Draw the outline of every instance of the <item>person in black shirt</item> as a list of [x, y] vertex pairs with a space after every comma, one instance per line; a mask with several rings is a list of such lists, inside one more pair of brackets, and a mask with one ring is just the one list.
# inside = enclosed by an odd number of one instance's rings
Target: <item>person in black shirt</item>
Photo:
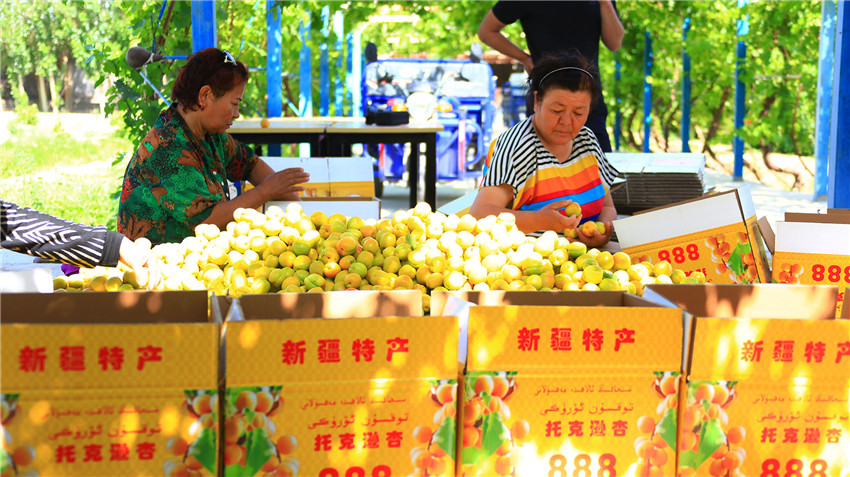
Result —
[[[615, 2], [610, 0], [588, 1], [506, 1], [498, 1], [485, 17], [479, 26], [478, 37], [485, 44], [523, 64], [527, 72], [546, 55], [575, 49], [592, 63], [598, 65], [599, 40], [612, 52], [620, 48], [624, 35], [624, 29], [617, 12]], [[602, 96], [593, 107], [586, 124], [594, 133], [604, 152], [611, 152], [611, 146], [605, 123], [608, 112]], [[521, 22], [530, 55], [503, 36], [502, 29], [517, 20]]]

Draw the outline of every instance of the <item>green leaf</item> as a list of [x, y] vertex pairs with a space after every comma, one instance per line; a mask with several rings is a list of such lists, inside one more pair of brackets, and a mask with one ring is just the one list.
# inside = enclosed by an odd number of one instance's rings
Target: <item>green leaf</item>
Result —
[[4, 472], [8, 466], [9, 468], [11, 464], [11, 457], [6, 450], [0, 448], [0, 472]]
[[229, 466], [225, 467], [224, 472], [224, 477], [242, 477], [247, 474], [245, 472], [245, 467], [238, 464], [234, 464]]
[[443, 419], [440, 426], [433, 436], [431, 445], [435, 445], [442, 449], [448, 456], [455, 456], [456, 436], [456, 426], [457, 422], [454, 417], [448, 417]]
[[491, 413], [483, 417], [482, 424], [482, 439], [481, 448], [465, 448], [463, 451], [463, 464], [479, 464], [487, 459], [494, 454], [503, 443], [510, 438], [510, 432], [508, 428], [505, 424], [500, 413]]
[[700, 432], [699, 451], [696, 457], [696, 464], [695, 469], [704, 462], [711, 457], [714, 452], [722, 446], [726, 444], [726, 438], [718, 419], [708, 419], [703, 425]]
[[213, 474], [216, 474], [216, 432], [211, 428], [204, 428], [201, 432], [198, 437], [191, 445], [188, 452], [193, 456], [208, 470]]
[[655, 432], [660, 435], [665, 442], [669, 445], [671, 449], [677, 449], [677, 413], [675, 409], [667, 409], [658, 423], [656, 427]]
[[751, 248], [749, 244], [740, 244], [736, 246], [732, 253], [730, 258], [727, 262], [727, 267], [732, 270], [738, 275], [744, 273], [744, 265], [742, 260], [742, 256], [751, 252]]
[[275, 446], [269, 438], [265, 429], [261, 428], [252, 431], [247, 434], [246, 446], [245, 475], [250, 476], [255, 475], [270, 458], [276, 455], [276, 451]]
[[485, 456], [489, 457], [494, 454], [503, 443], [510, 438], [510, 432], [503, 420], [500, 412], [487, 414], [484, 418], [482, 428], [483, 433], [482, 438], [482, 450]]

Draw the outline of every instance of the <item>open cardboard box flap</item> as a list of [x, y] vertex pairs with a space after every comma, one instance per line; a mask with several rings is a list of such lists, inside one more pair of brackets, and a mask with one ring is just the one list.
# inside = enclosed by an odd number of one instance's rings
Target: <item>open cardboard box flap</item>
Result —
[[785, 212], [785, 222], [799, 222], [822, 223], [850, 224], [850, 212], [846, 212], [848, 209], [830, 209], [830, 212], [826, 214], [812, 213]]
[[700, 197], [689, 199], [666, 205], [640, 211], [637, 212], [633, 215], [638, 215], [657, 211], [679, 206], [685, 204], [701, 201], [705, 199], [710, 198], [721, 196], [729, 194], [736, 194], [740, 189], [732, 189], [727, 191], [719, 192], [709, 192]]
[[478, 305], [489, 306], [531, 305], [542, 306], [659, 306], [654, 303], [636, 296], [617, 291], [599, 291], [591, 293], [580, 291], [495, 291], [431, 291], [431, 311], [434, 316], [441, 315], [450, 296]]
[[0, 316], [3, 324], [128, 324], [151, 323], [205, 323], [211, 320], [216, 322], [217, 313], [208, 314], [207, 294], [203, 291], [128, 291], [124, 292], [92, 293], [66, 293], [44, 294], [36, 293], [4, 294], [0, 303]]
[[[242, 319], [251, 320], [269, 319], [273, 320], [311, 318], [365, 318], [383, 316], [423, 316], [421, 291], [415, 290], [402, 290], [384, 291], [358, 290], [354, 291], [319, 293], [292, 293], [257, 295], [244, 295], [238, 299], [239, 309], [242, 314]], [[237, 307], [230, 307], [231, 312], [227, 319], [236, 319], [233, 313]]]
[[768, 220], [765, 216], [758, 219], [757, 224], [759, 231], [766, 246], [771, 255], [773, 255], [775, 251], [775, 233]]
[[688, 313], [697, 317], [731, 318], [735, 317], [756, 318], [815, 319], [834, 319], [839, 288], [833, 286], [762, 284], [755, 285], [717, 284], [704, 285], [647, 285], [644, 290], [644, 297], [651, 301], [679, 307]]

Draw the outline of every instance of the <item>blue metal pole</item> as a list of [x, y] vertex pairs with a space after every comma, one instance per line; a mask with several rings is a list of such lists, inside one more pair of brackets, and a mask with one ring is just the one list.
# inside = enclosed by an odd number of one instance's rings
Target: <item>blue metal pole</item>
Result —
[[828, 208], [850, 208], [850, 144], [850, 68], [850, 21], [850, 12], [847, 11], [846, 2], [840, 1], [838, 5], [837, 14], [837, 31], [833, 82], [834, 92], [832, 99], [829, 151], [827, 198]]
[[[275, 6], [275, 0], [266, 0], [267, 16], [267, 63], [266, 70], [267, 92], [267, 117], [282, 117], [282, 66], [281, 62], [282, 54], [281, 45], [282, 41], [281, 30], [281, 11], [279, 6]], [[271, 156], [281, 156], [281, 144], [270, 144], [267, 153]]]
[[299, 117], [312, 117], [312, 101], [311, 50], [308, 44], [310, 33], [310, 27], [309, 20], [306, 26], [302, 20], [299, 25], [299, 30], [302, 43], [302, 46], [299, 52]]
[[642, 149], [644, 153], [650, 152], [651, 112], [652, 92], [651, 88], [652, 80], [652, 61], [653, 59], [651, 34], [647, 31], [645, 31], [644, 66], [644, 86], [643, 109], [644, 134], [643, 147]]
[[[736, 49], [735, 84], [734, 121], [735, 133], [733, 141], [733, 154], [734, 158], [733, 175], [733, 180], [743, 180], [743, 160], [744, 142], [739, 133], [744, 124], [744, 118], [746, 110], [745, 97], [745, 86], [739, 77], [744, 73], [746, 54], [746, 45], [741, 38], [748, 33], [748, 22], [746, 14], [744, 19], [737, 19], [737, 36], [739, 39]], [[740, 9], [748, 3], [748, 0], [738, 0], [738, 5]]]
[[822, 4], [822, 20], [820, 34], [817, 97], [817, 108], [815, 140], [815, 150], [814, 199], [827, 195], [830, 118], [830, 108], [832, 100], [834, 52], [835, 48], [835, 34], [836, 6], [834, 0], [824, 0]]
[[333, 16], [333, 31], [335, 35], [335, 47], [338, 54], [336, 64], [336, 73], [334, 79], [334, 114], [337, 116], [343, 116], [344, 80], [343, 74], [344, 70], [343, 55], [344, 25], [343, 20], [343, 15], [341, 11], [337, 11]]
[[191, 0], [192, 41], [193, 53], [209, 47], [217, 47], [216, 15], [216, 0]]
[[743, 71], [746, 53], [746, 45], [742, 40], [737, 42], [736, 56], [734, 110], [734, 121], [735, 133], [733, 141], [734, 168], [733, 173], [733, 179], [738, 180], [742, 180], [743, 168], [743, 156], [744, 142], [738, 132], [744, 125], [745, 101], [745, 87], [743, 83], [739, 78]]
[[620, 150], [621, 129], [622, 116], [621, 109], [622, 99], [620, 96], [620, 87], [619, 83], [621, 78], [621, 64], [619, 60], [618, 53], [614, 51], [615, 71], [615, 83], [614, 87], [615, 93], [615, 103], [616, 107], [615, 114], [614, 137], [615, 144], [614, 148], [615, 152]]
[[[302, 43], [302, 46], [299, 52], [299, 117], [313, 117], [313, 112], [312, 93], [311, 50], [308, 44], [310, 37], [310, 24], [308, 20], [306, 26], [303, 21], [299, 23], [299, 30]], [[307, 157], [311, 155], [310, 146], [302, 143], [299, 147], [299, 155], [302, 157]]]
[[329, 6], [324, 6], [321, 13], [322, 21], [322, 27], [321, 32], [323, 36], [323, 41], [320, 47], [320, 101], [319, 112], [320, 116], [329, 116], [329, 98], [330, 88], [328, 48], [329, 25], [330, 21], [329, 14]]
[[355, 30], [347, 34], [347, 74], [346, 78], [347, 86], [346, 97], [351, 107], [349, 114], [353, 117], [362, 117], [360, 84], [361, 80], [361, 51], [360, 32]]
[[682, 148], [682, 152], [691, 152], [689, 144], [690, 118], [691, 112], [691, 81], [690, 77], [691, 61], [689, 54], [687, 52], [687, 37], [691, 24], [691, 20], [688, 16], [684, 21], [683, 28], [683, 38], [682, 59], [683, 67], [682, 90], [681, 134]]

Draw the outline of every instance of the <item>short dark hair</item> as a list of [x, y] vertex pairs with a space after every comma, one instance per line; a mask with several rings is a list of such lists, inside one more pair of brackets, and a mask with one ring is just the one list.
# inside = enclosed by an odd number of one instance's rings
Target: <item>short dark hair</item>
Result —
[[591, 96], [591, 109], [601, 95], [601, 85], [597, 66], [577, 52], [567, 52], [563, 51], [558, 53], [545, 55], [534, 67], [530, 73], [528, 81], [528, 104], [533, 105], [535, 91], [539, 100], [553, 87], [575, 92], [580, 91], [588, 91]]
[[217, 99], [237, 86], [247, 82], [249, 74], [245, 65], [239, 61], [231, 62], [229, 54], [217, 48], [208, 48], [199, 51], [188, 58], [186, 63], [181, 69], [172, 89], [172, 101], [178, 103], [188, 110], [194, 110], [198, 108], [198, 94], [201, 88], [206, 85], [210, 86]]

